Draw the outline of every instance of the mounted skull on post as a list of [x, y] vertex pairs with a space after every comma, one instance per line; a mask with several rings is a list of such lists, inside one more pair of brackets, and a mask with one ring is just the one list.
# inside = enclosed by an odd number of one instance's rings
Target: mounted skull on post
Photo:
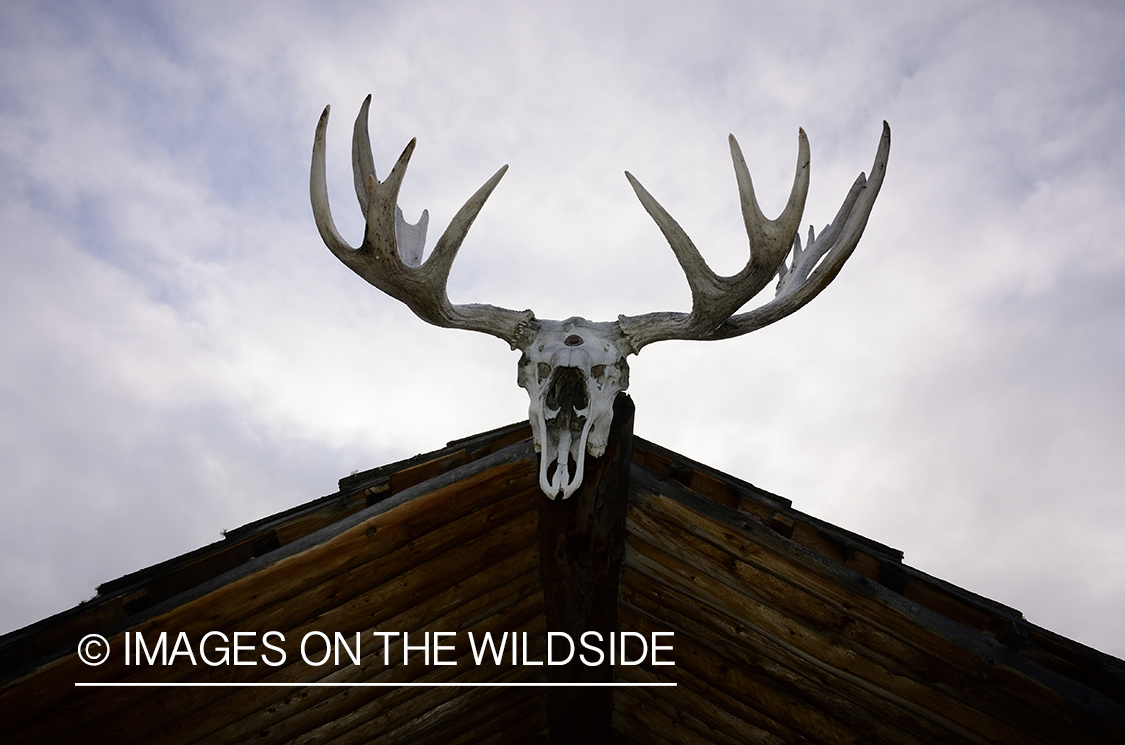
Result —
[[[361, 107], [353, 132], [353, 168], [356, 193], [367, 223], [363, 241], [355, 250], [340, 236], [331, 215], [325, 176], [325, 140], [330, 107], [325, 107], [315, 134], [310, 185], [312, 207], [320, 235], [334, 255], [366, 281], [407, 305], [420, 319], [440, 327], [469, 329], [497, 336], [521, 351], [517, 382], [530, 394], [530, 420], [540, 460], [539, 484], [548, 498], [568, 497], [582, 484], [585, 452], [596, 458], [604, 454], [615, 395], [629, 386], [627, 357], [651, 343], [668, 339], [714, 340], [740, 336], [782, 319], [810, 301], [833, 280], [858, 243], [882, 183], [889, 153], [890, 131], [886, 122], [870, 176], [860, 173], [832, 223], [815, 236], [811, 227], [804, 248], [798, 234], [809, 182], [809, 148], [804, 130], [799, 131], [799, 149], [794, 183], [787, 203], [779, 218], [768, 221], [760, 211], [743, 155], [733, 134], [729, 139], [751, 255], [743, 270], [726, 278], [713, 273], [685, 232], [630, 173], [625, 174], [641, 202], [666, 237], [687, 278], [692, 294], [691, 312], [657, 312], [636, 316], [620, 316], [613, 322], [591, 322], [576, 316], [562, 321], [538, 320], [530, 310], [516, 311], [483, 304], [452, 305], [447, 294], [448, 273], [469, 228], [508, 166], [501, 168], [458, 211], [425, 262], [422, 258], [429, 213], [424, 211], [416, 225], [407, 224], [396, 199], [416, 142], [411, 140], [384, 182], [377, 179], [368, 132], [369, 95]], [[775, 277], [779, 277], [775, 298], [750, 312], [737, 313]]]

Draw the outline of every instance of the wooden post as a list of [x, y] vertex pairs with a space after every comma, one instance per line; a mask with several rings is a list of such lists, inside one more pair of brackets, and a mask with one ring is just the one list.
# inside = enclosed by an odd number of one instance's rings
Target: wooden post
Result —
[[[539, 498], [539, 543], [547, 630], [567, 633], [576, 645], [575, 655], [567, 665], [547, 667], [548, 682], [612, 683], [613, 667], [609, 662], [608, 645], [611, 632], [617, 631], [617, 598], [625, 535], [625, 520], [632, 454], [633, 402], [622, 392], [616, 398], [606, 453], [596, 460], [586, 455], [585, 476], [582, 485], [568, 500], [551, 500], [541, 494]], [[547, 704], [550, 736], [556, 745], [601, 743], [610, 737], [613, 696], [612, 687], [561, 687], [548, 689]], [[607, 653], [603, 664], [595, 667], [584, 665], [578, 656], [584, 651], [590, 660], [597, 655], [581, 647], [580, 638], [587, 631], [597, 631], [604, 641], [597, 645]], [[568, 647], [562, 641], [556, 645], [556, 656], [565, 656]]]

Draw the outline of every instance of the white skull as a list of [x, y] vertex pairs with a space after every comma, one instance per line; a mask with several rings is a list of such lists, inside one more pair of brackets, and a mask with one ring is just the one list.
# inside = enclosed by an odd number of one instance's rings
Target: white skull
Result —
[[629, 368], [625, 357], [631, 350], [616, 322], [593, 323], [577, 316], [561, 321], [537, 320], [538, 328], [530, 344], [524, 347], [518, 370], [518, 382], [530, 396], [529, 417], [537, 451], [541, 452], [539, 480], [541, 489], [551, 499], [568, 497], [582, 484], [585, 452], [597, 458], [605, 453], [616, 395], [627, 388]]

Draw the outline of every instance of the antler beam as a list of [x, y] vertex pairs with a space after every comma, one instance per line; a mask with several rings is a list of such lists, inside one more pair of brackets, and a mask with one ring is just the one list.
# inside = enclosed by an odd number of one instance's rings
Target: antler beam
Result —
[[491, 334], [507, 341], [515, 350], [535, 317], [530, 310], [520, 312], [483, 304], [454, 305], [448, 300], [447, 289], [449, 272], [468, 230], [491, 193], [507, 170], [505, 165], [475, 193], [456, 214], [425, 263], [421, 261], [429, 215], [424, 211], [417, 225], [407, 223], [397, 205], [398, 195], [416, 140], [407, 145], [384, 182], [377, 179], [367, 129], [368, 114], [371, 98], [369, 94], [361, 107], [353, 133], [353, 172], [357, 197], [366, 218], [366, 229], [362, 244], [355, 250], [339, 234], [330, 211], [325, 172], [325, 145], [330, 106], [321, 115], [315, 135], [310, 179], [310, 193], [315, 220], [322, 239], [337, 258], [370, 284], [407, 305], [422, 320], [441, 327], [466, 329]]
[[[869, 179], [861, 172], [835, 218], [817, 238], [810, 226], [808, 246], [802, 251], [798, 230], [809, 181], [809, 150], [804, 130], [800, 131], [797, 170], [788, 203], [777, 220], [766, 220], [759, 209], [745, 160], [734, 136], [729, 137], [751, 255], [746, 267], [736, 275], [721, 278], [710, 269], [683, 230], [630, 173], [625, 173], [642, 203], [666, 237], [684, 271], [693, 295], [691, 313], [660, 312], [634, 316], [620, 316], [618, 321], [635, 354], [649, 343], [671, 339], [713, 340], [733, 337], [764, 327], [796, 311], [811, 300], [833, 280], [858, 243], [883, 180], [889, 154], [890, 128], [885, 121], [883, 133]], [[735, 316], [736, 311], [761, 291], [774, 276], [780, 276], [775, 299], [752, 311]], [[792, 246], [792, 264], [786, 268], [785, 260]]]

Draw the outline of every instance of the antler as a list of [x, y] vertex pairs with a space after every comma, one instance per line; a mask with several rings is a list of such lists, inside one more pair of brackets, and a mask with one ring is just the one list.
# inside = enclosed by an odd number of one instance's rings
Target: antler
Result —
[[315, 220], [323, 241], [338, 259], [370, 284], [407, 305], [422, 320], [437, 326], [478, 331], [500, 337], [516, 349], [535, 317], [530, 310], [520, 312], [483, 304], [452, 305], [446, 293], [450, 269], [470, 226], [507, 169], [503, 167], [484, 184], [460, 209], [438, 241], [429, 258], [423, 264], [422, 257], [429, 212], [424, 211], [416, 225], [407, 224], [397, 204], [398, 193], [416, 142], [411, 139], [385, 181], [380, 182], [376, 176], [367, 126], [370, 94], [361, 107], [353, 132], [353, 172], [357, 197], [366, 219], [365, 236], [359, 248], [354, 250], [339, 234], [330, 211], [325, 174], [325, 139], [330, 107], [326, 107], [318, 123], [314, 142], [310, 182], [310, 193]]
[[[869, 180], [861, 172], [832, 223], [817, 238], [810, 226], [808, 245], [804, 250], [797, 232], [808, 188], [809, 150], [804, 130], [799, 132], [799, 154], [794, 182], [787, 205], [777, 220], [767, 220], [760, 211], [745, 161], [733, 134], [729, 140], [752, 255], [743, 271], [729, 277], [720, 277], [710, 269], [684, 231], [631, 174], [625, 173], [641, 202], [667, 238], [685, 274], [693, 295], [691, 313], [660, 312], [634, 316], [619, 316], [619, 324], [635, 353], [649, 343], [670, 339], [710, 340], [734, 337], [764, 327], [796, 311], [811, 300], [833, 280], [858, 243], [882, 183], [889, 154], [890, 126], [886, 122]], [[775, 299], [752, 311], [738, 315], [733, 314], [765, 287], [775, 275], [780, 276]], [[793, 258], [788, 268], [784, 262], [791, 246]]]

